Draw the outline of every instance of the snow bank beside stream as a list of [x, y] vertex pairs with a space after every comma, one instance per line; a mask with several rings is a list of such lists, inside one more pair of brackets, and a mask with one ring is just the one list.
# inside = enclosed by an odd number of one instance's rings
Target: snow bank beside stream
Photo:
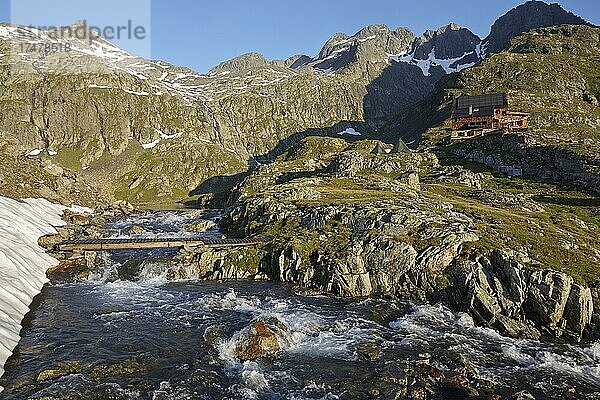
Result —
[[[43, 286], [47, 281], [46, 274], [47, 269], [58, 264], [57, 260], [47, 255], [44, 249], [38, 245], [38, 238], [45, 235], [56, 233], [55, 227], [64, 226], [65, 222], [60, 218], [67, 207], [51, 203], [45, 199], [27, 199], [20, 201], [0, 196], [0, 377], [4, 372], [4, 364], [11, 354], [20, 339], [21, 322], [23, 318], [29, 311], [29, 307], [33, 299], [41, 290]], [[92, 211], [81, 207], [72, 207], [73, 211], [80, 212], [87, 212]]]

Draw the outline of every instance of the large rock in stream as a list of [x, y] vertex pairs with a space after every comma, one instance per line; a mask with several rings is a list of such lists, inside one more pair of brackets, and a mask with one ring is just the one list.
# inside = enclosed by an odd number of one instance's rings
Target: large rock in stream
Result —
[[245, 361], [256, 360], [262, 358], [275, 356], [281, 348], [281, 338], [289, 329], [283, 322], [276, 318], [270, 318], [265, 320], [259, 320], [252, 323], [250, 327], [246, 328], [241, 334], [237, 340], [235, 352], [236, 357], [241, 361]]

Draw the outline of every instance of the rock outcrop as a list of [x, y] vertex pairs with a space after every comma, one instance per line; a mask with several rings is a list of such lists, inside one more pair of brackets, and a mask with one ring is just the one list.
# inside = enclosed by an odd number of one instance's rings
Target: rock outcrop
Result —
[[416, 35], [406, 28], [402, 28], [392, 31], [385, 25], [369, 25], [358, 32], [354, 35], [350, 36], [343, 33], [338, 33], [332, 36], [324, 45], [318, 55], [310, 65], [318, 70], [337, 71], [350, 66], [354, 63], [361, 65], [365, 65], [368, 63], [378, 63], [386, 59], [389, 54], [398, 54], [409, 51]]
[[[415, 59], [426, 60], [433, 51], [436, 59], [458, 59], [474, 51], [481, 41], [479, 37], [467, 29], [463, 28], [456, 24], [452, 23], [435, 30], [429, 30], [415, 40], [413, 44], [413, 55]], [[476, 53], [473, 61], [478, 61], [478, 56]]]
[[213, 68], [209, 73], [214, 75], [230, 73], [234, 72], [243, 72], [249, 69], [266, 66], [270, 65], [269, 61], [267, 60], [260, 54], [252, 52], [247, 54], [241, 55], [230, 60], [224, 62]]
[[[251, 265], [234, 261], [220, 262], [210, 258], [219, 255], [190, 254], [196, 269], [205, 270], [205, 276], [234, 277], [242, 272], [246, 278], [275, 280], [290, 283], [305, 290], [342, 296], [391, 296], [413, 301], [444, 301], [470, 313], [478, 324], [491, 327], [507, 335], [534, 338], [563, 337], [575, 340], [594, 336], [595, 305], [591, 288], [567, 273], [551, 268], [530, 256], [524, 242], [520, 251], [510, 251], [503, 242], [519, 248], [511, 235], [520, 236], [519, 229], [532, 229], [533, 220], [524, 228], [508, 226], [496, 227], [506, 215], [513, 219], [513, 213], [522, 213], [528, 218], [548, 213], [545, 208], [526, 194], [491, 190], [488, 181], [495, 179], [490, 173], [476, 173], [462, 166], [442, 166], [431, 153], [375, 154], [371, 150], [377, 143], [365, 140], [336, 151], [335, 139], [303, 141], [273, 164], [261, 167], [245, 180], [232, 195], [223, 226], [241, 235], [271, 234], [273, 241], [256, 252], [235, 251], [225, 259], [253, 260]], [[328, 164], [311, 161], [316, 149], [331, 149], [321, 152]], [[541, 236], [556, 235], [565, 241], [563, 228], [553, 234], [547, 225]], [[442, 196], [435, 196], [440, 184], [447, 185]], [[582, 223], [583, 234], [594, 228]], [[569, 251], [576, 252], [580, 245], [572, 245]], [[485, 217], [482, 210], [490, 210], [491, 216]]]
[[[291, 283], [303, 290], [351, 297], [390, 296], [417, 302], [446, 300], [460, 310], [468, 312], [479, 325], [491, 327], [508, 336], [534, 338], [564, 337], [577, 341], [582, 339], [591, 326], [595, 308], [590, 288], [576, 283], [572, 277], [562, 272], [546, 269], [521, 255], [499, 250], [477, 257], [473, 262], [464, 255], [464, 244], [477, 242], [478, 238], [467, 216], [449, 212], [440, 218], [434, 214], [399, 208], [391, 210], [377, 205], [368, 207], [334, 207], [313, 209], [303, 214], [297, 211], [285, 214], [288, 218], [292, 215], [302, 221], [300, 227], [320, 231], [326, 229], [333, 221], [352, 228], [351, 236], [341, 250], [333, 253], [325, 245], [307, 253], [305, 247], [292, 244], [274, 244], [264, 249], [259, 255], [242, 250], [233, 250], [226, 253], [191, 251], [185, 264], [201, 272], [202, 279], [267, 279]], [[274, 220], [265, 208], [245, 221], [250, 225]], [[411, 240], [408, 232], [419, 232], [424, 239]], [[250, 215], [237, 215], [246, 219]], [[321, 241], [328, 241], [321, 235]]]
[[581, 340], [584, 330], [591, 324], [594, 308], [591, 290], [576, 283], [571, 276], [561, 272], [544, 269], [528, 269], [517, 260], [518, 256], [512, 255], [505, 251], [495, 251], [488, 257], [481, 257], [476, 261], [463, 263], [454, 272], [458, 290], [452, 293], [458, 306], [473, 315], [476, 321], [483, 325], [492, 327], [507, 335], [518, 337], [529, 337], [539, 339], [542, 333], [553, 337], [568, 336], [576, 340]]
[[454, 146], [450, 150], [464, 159], [486, 165], [493, 169], [500, 166], [515, 165], [522, 169], [523, 174], [557, 182], [562, 182], [581, 187], [600, 194], [600, 159], [592, 155], [578, 153], [568, 149], [541, 144], [525, 135], [494, 135], [480, 138]]
[[[469, 313], [478, 324], [496, 329], [506, 335], [533, 338], [568, 338], [576, 341], [599, 336], [598, 292], [593, 289], [599, 278], [589, 265], [600, 257], [597, 239], [585, 239], [597, 229], [593, 210], [586, 206], [574, 210], [571, 205], [542, 203], [527, 186], [522, 192], [513, 180], [505, 191], [499, 185], [508, 182], [489, 173], [475, 173], [464, 165], [442, 165], [434, 154], [426, 152], [387, 153], [372, 151], [385, 145], [369, 139], [348, 144], [339, 138], [311, 138], [302, 140], [272, 163], [258, 167], [235, 188], [220, 225], [224, 233], [234, 236], [259, 236], [270, 240], [255, 247], [221, 249], [183, 248], [174, 259], [147, 260], [143, 263], [126, 263], [116, 272], [121, 279], [160, 275], [167, 279], [234, 280], [271, 280], [288, 283], [301, 290], [347, 297], [392, 297], [414, 302], [444, 302]], [[70, 272], [72, 277], [84, 276], [97, 261], [83, 254], [63, 258], [63, 267], [56, 274]], [[86, 220], [73, 217], [73, 223], [82, 227], [67, 229], [61, 236], [97, 234]], [[57, 238], [48, 238], [43, 241], [51, 248]], [[129, 211], [127, 203], [116, 206], [116, 210]], [[194, 229], [211, 228], [205, 224], [195, 224]], [[577, 262], [572, 268], [564, 262]]]

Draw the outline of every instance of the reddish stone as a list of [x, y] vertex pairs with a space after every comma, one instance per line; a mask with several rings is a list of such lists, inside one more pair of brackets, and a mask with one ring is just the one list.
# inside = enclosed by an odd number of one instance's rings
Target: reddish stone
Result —
[[447, 387], [457, 388], [461, 389], [465, 389], [469, 387], [470, 384], [469, 381], [464, 375], [460, 374], [456, 374], [448, 378], [444, 381], [444, 385]]
[[273, 355], [279, 351], [280, 347], [277, 336], [273, 330], [264, 322], [260, 321], [256, 321], [251, 325], [251, 329], [240, 337], [236, 347], [236, 356], [241, 361], [255, 360], [264, 357]]
[[426, 363], [418, 363], [415, 370], [422, 374], [437, 380], [443, 379], [445, 376], [443, 372], [439, 369]]
[[255, 331], [257, 335], [266, 335], [273, 334], [263, 321], [257, 321], [252, 324], [252, 326]]

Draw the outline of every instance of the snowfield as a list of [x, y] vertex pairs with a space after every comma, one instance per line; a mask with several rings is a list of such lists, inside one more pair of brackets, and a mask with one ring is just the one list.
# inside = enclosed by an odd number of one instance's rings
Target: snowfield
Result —
[[[427, 59], [418, 59], [414, 57], [414, 52], [411, 54], [404, 52], [397, 55], [388, 55], [389, 59], [398, 62], [406, 63], [417, 66], [421, 69], [424, 76], [431, 76], [430, 68], [438, 66], [443, 68], [444, 72], [448, 74], [455, 72], [459, 72], [467, 68], [473, 67], [476, 63], [472, 62], [462, 64], [458, 64], [459, 61], [468, 56], [475, 53], [480, 60], [482, 56], [481, 49], [481, 41], [472, 52], [468, 52], [456, 58], [440, 59], [437, 58], [435, 52], [435, 48], [432, 48]], [[456, 65], [453, 68], [452, 65]]]
[[47, 269], [58, 264], [57, 260], [46, 254], [45, 249], [38, 245], [38, 237], [56, 233], [55, 227], [64, 226], [65, 222], [60, 218], [67, 208], [75, 212], [92, 212], [93, 210], [83, 207], [74, 206], [70, 208], [52, 203], [45, 199], [27, 199], [20, 201], [0, 196], [0, 377], [4, 372], [4, 364], [11, 354], [20, 339], [21, 322], [23, 318], [29, 311], [29, 305], [47, 281], [46, 274]]

